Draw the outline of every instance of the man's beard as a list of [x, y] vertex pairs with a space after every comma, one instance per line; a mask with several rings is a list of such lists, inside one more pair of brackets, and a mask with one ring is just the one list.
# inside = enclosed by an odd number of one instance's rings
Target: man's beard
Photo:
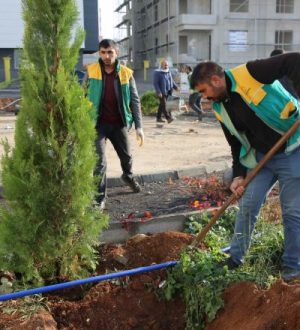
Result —
[[215, 102], [221, 102], [225, 101], [228, 97], [227, 89], [223, 87], [215, 87], [216, 95], [217, 96], [211, 97], [206, 98], [210, 100], [211, 100]]

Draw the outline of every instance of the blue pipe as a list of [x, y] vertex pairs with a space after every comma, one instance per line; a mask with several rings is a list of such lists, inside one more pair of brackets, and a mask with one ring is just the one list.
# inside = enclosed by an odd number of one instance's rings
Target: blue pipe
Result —
[[[8, 294], [0, 295], [0, 301], [5, 301], [11, 299], [19, 298], [24, 297], [30, 295], [43, 293], [71, 287], [89, 283], [99, 282], [111, 279], [143, 273], [165, 268], [173, 266], [177, 264], [177, 261], [171, 261], [163, 263], [149, 266], [140, 267], [129, 270], [102, 275], [87, 278], [58, 284], [41, 287], [12, 293]], [[222, 252], [226, 253], [230, 251], [230, 246], [221, 249]]]
[[120, 277], [133, 275], [161, 269], [173, 266], [177, 264], [177, 261], [171, 261], [163, 263], [149, 266], [140, 267], [129, 270], [122, 271], [109, 274], [101, 275], [73, 281], [52, 285], [21, 291], [8, 294], [0, 295], [0, 301], [6, 301], [12, 299], [23, 297], [30, 295], [43, 293], [52, 291], [60, 289], [63, 289], [75, 286], [89, 283], [105, 281], [106, 280]]

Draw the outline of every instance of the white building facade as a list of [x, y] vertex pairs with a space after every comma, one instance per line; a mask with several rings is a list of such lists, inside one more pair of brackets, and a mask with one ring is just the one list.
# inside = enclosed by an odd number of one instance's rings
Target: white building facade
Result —
[[300, 51], [300, 0], [133, 0], [129, 10], [124, 17], [129, 18], [132, 25], [132, 33], [127, 36], [131, 41], [132, 65], [136, 70], [142, 69], [145, 61], [149, 61], [150, 68], [156, 67], [160, 58], [168, 57], [177, 68], [182, 64], [188, 64], [192, 66], [203, 60], [213, 60], [228, 68], [256, 58], [267, 57], [274, 48], [282, 48], [288, 51]]
[[[20, 55], [20, 49], [22, 49], [24, 28], [24, 23], [22, 17], [22, 11], [21, 0], [0, 0], [1, 9], [0, 10], [0, 81], [4, 80], [3, 57], [11, 57], [11, 69], [12, 77], [14, 78], [18, 76], [19, 59]], [[86, 29], [86, 38], [85, 43], [81, 46], [89, 52], [95, 52], [98, 48], [99, 29], [98, 25], [99, 21], [98, 16], [98, 0], [76, 0], [77, 6], [79, 13], [79, 24]]]

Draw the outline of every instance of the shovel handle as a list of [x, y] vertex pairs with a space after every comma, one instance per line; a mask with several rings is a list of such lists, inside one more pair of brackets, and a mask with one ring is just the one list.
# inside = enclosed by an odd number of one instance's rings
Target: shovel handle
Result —
[[[257, 164], [253, 170], [249, 172], [244, 181], [244, 186], [245, 188], [265, 165], [273, 156], [280, 148], [296, 131], [300, 125], [300, 120], [297, 120], [290, 128], [276, 143], [265, 155]], [[236, 197], [233, 193], [225, 202], [220, 209], [218, 209], [209, 222], [202, 230], [191, 244], [192, 247], [198, 246], [204, 239], [211, 228], [223, 214], [230, 204], [236, 200]]]

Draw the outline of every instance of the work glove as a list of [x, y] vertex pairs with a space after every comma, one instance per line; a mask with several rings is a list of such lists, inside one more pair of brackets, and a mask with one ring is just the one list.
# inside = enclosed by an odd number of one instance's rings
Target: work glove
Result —
[[138, 142], [140, 147], [143, 145], [144, 141], [144, 133], [142, 128], [137, 128], [136, 131], [136, 138]]

